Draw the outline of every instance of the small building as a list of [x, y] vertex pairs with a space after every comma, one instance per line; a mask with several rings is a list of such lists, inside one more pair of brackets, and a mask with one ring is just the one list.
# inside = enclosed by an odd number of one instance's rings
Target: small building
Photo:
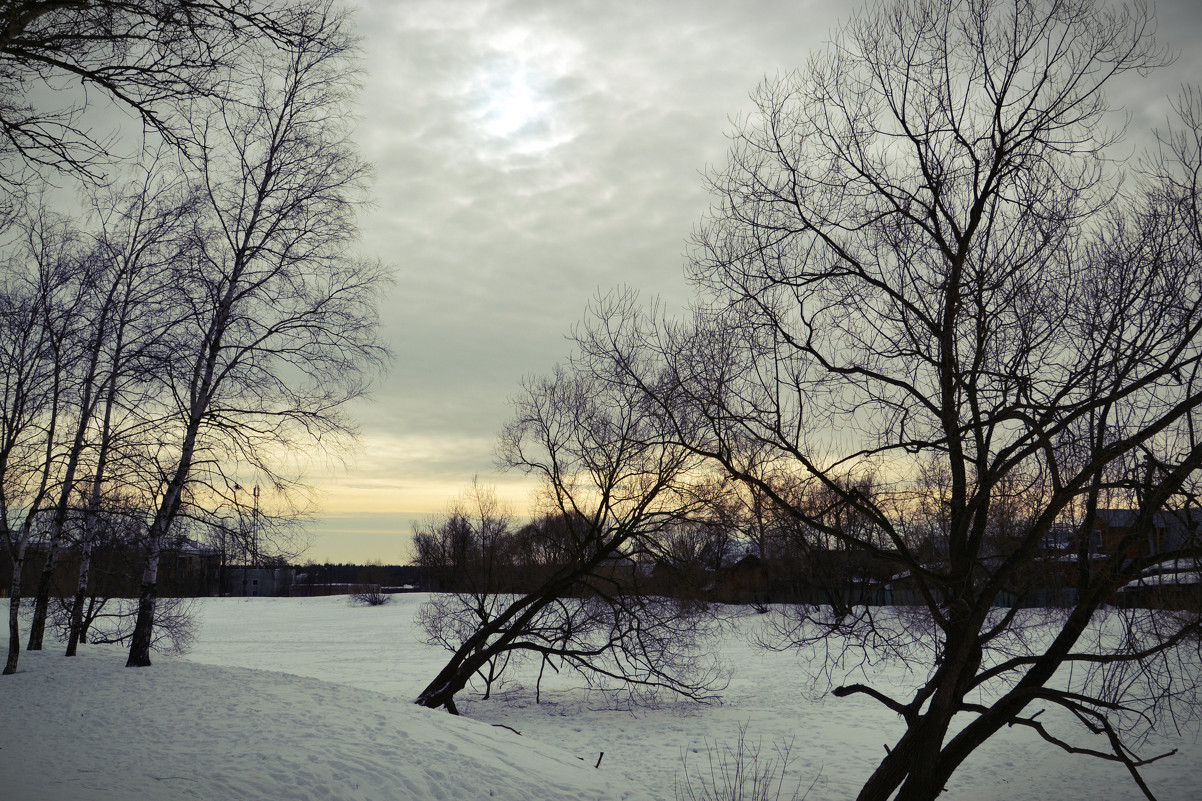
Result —
[[241, 567], [235, 566], [226, 568], [223, 594], [235, 597], [265, 597], [288, 596], [295, 579], [295, 569], [290, 567], [265, 568], [261, 567]]

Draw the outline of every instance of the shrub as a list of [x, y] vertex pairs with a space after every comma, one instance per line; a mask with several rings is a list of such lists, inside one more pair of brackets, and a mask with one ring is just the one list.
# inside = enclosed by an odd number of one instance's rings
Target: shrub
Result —
[[391, 602], [393, 596], [385, 592], [379, 584], [358, 584], [352, 586], [350, 596], [351, 602], [358, 605], [369, 606], [382, 606]]
[[748, 724], [740, 726], [736, 742], [732, 745], [706, 741], [706, 764], [697, 770], [690, 769], [687, 751], [682, 751], [682, 770], [677, 774], [675, 793], [677, 801], [798, 801], [804, 800], [817, 781], [818, 775], [803, 789], [801, 777], [789, 776], [789, 768], [794, 759], [792, 754], [793, 738], [784, 743], [774, 742], [770, 750], [765, 751], [760, 740], [751, 741], [748, 736]]

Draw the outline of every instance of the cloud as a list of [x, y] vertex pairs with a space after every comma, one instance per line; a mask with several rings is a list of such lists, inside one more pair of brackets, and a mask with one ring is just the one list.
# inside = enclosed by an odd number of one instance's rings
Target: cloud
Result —
[[323, 492], [320, 506], [322, 515], [387, 514], [420, 515], [441, 511], [447, 502], [478, 476], [481, 483], [497, 486], [499, 494], [524, 514], [533, 483], [518, 474], [506, 474], [495, 471], [491, 454], [495, 438], [450, 432], [435, 434], [397, 432], [370, 427], [363, 433], [361, 450], [348, 465], [328, 465], [321, 475], [315, 477]]

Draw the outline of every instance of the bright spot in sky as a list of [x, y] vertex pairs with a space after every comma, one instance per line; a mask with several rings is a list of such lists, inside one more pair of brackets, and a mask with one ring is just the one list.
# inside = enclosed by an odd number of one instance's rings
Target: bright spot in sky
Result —
[[491, 142], [481, 152], [484, 159], [504, 161], [512, 157], [543, 154], [575, 138], [571, 125], [563, 116], [562, 80], [577, 73], [579, 66], [579, 44], [555, 31], [513, 28], [493, 33], [483, 48], [483, 54], [469, 83], [468, 95], [472, 125]]
[[547, 104], [539, 98], [523, 71], [514, 71], [509, 74], [495, 78], [488, 90], [489, 97], [481, 117], [482, 127], [488, 134], [498, 137], [507, 137], [518, 132], [545, 114]]

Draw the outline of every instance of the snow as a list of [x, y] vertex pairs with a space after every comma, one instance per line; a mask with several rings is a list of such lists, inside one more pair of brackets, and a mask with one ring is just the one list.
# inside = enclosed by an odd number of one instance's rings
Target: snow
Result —
[[632, 791], [560, 750], [479, 722], [419, 708], [404, 699], [334, 683], [286, 674], [160, 659], [150, 669], [126, 670], [119, 651], [101, 647], [71, 661], [46, 653], [22, 655], [26, 670], [6, 679], [3, 725], [22, 736], [7, 738], [0, 752], [0, 774], [5, 777], [6, 797], [43, 801], [119, 801], [175, 798], [337, 800], [494, 798], [524, 801], [534, 798], [603, 799], [632, 797]]
[[[403, 594], [385, 607], [351, 607], [344, 597], [293, 599], [209, 599], [202, 602], [197, 644], [185, 659], [158, 655], [149, 669], [125, 669], [122, 649], [86, 645], [76, 659], [63, 659], [57, 646], [45, 653], [21, 653], [21, 671], [0, 681], [0, 770], [6, 797], [45, 801], [149, 801], [168, 798], [254, 799], [672, 799], [679, 774], [706, 772], [708, 747], [733, 745], [744, 728], [746, 742], [766, 755], [791, 742], [790, 780], [814, 801], [851, 798], [903, 727], [897, 717], [863, 695], [833, 699], [826, 683], [812, 680], [797, 653], [764, 651], [750, 641], [761, 620], [752, 613], [738, 618], [718, 645], [732, 673], [721, 703], [701, 706], [668, 698], [652, 709], [627, 709], [602, 689], [583, 687], [576, 676], [544, 678], [541, 703], [534, 703], [535, 664], [519, 664], [511, 682], [487, 702], [468, 692], [460, 697], [461, 718], [416, 707], [410, 701], [445, 662], [446, 652], [421, 643], [413, 618], [423, 595]], [[1029, 731], [1008, 728], [971, 757], [951, 780], [945, 797], [972, 801], [1134, 799], [1142, 797], [1122, 767], [1051, 748]], [[1202, 781], [1202, 747], [1195, 729], [1159, 732], [1138, 748], [1148, 754], [1178, 748], [1178, 753], [1145, 769], [1152, 788], [1162, 800], [1195, 798]], [[1101, 746], [1048, 710], [1041, 720], [1082, 745]], [[894, 669], [864, 668], [875, 683], [905, 685], [914, 678]]]

